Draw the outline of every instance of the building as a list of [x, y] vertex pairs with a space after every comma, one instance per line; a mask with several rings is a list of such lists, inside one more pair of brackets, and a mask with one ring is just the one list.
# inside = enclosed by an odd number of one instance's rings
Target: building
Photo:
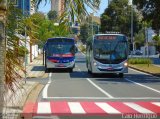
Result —
[[64, 6], [65, 0], [51, 0], [51, 10], [53, 11], [57, 11], [58, 16], [59, 16], [63, 13], [65, 9]]
[[18, 1], [18, 5], [17, 8], [20, 8], [22, 11], [23, 15], [30, 15], [30, 0], [16, 0]]
[[92, 20], [92, 22], [96, 22], [97, 24], [101, 24], [100, 19], [100, 17], [98, 16], [94, 16], [93, 12], [92, 14], [91, 12], [90, 16]]
[[30, 13], [31, 15], [35, 13], [36, 11], [36, 5], [34, 0], [30, 0]]
[[14, 5], [16, 7], [22, 10], [23, 15], [26, 15], [27, 16], [32, 14], [35, 13], [36, 9], [35, 2], [34, 0], [10, 0]]

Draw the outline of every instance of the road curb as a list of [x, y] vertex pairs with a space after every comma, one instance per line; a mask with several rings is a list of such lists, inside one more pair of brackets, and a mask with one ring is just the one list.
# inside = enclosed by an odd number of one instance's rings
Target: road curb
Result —
[[[36, 102], [39, 95], [44, 86], [45, 85], [39, 84], [41, 83], [36, 83], [34, 87], [32, 89], [28, 94], [24, 102], [23, 106], [24, 108], [25, 104], [27, 104], [29, 102], [35, 103]], [[19, 115], [17, 119], [21, 119], [24, 118], [23, 114], [23, 110], [22, 108], [22, 113], [20, 114]], [[28, 118], [27, 117], [27, 119], [28, 119]]]
[[27, 96], [23, 98], [22, 103], [21, 104], [23, 110], [23, 105], [24, 107], [25, 103], [27, 100], [30, 94], [30, 93], [40, 84], [36, 82], [32, 87], [31, 89], [30, 87], [30, 91], [29, 89]]
[[160, 77], [160, 75], [158, 75], [145, 71], [142, 70], [131, 66], [128, 67], [130, 68], [138, 71], [149, 74], [153, 76]]
[[[17, 116], [13, 119], [22, 119], [21, 113], [23, 112], [23, 108], [25, 105], [25, 104], [27, 101], [31, 93], [35, 90], [36, 90], [36, 88], [40, 85], [42, 84], [35, 82], [30, 88], [30, 89], [26, 91], [26, 96], [23, 97], [19, 103], [20, 104], [17, 104], [20, 110], [19, 109], [19, 113], [15, 112], [16, 113], [15, 116]], [[41, 91], [37, 92], [39, 95], [40, 92]], [[24, 85], [25, 85], [25, 84], [24, 83]], [[37, 98], [36, 97], [36, 99], [37, 99]]]

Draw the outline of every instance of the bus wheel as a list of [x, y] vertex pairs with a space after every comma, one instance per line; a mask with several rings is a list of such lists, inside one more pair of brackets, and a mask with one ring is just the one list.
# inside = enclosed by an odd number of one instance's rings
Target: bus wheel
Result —
[[71, 68], [70, 67], [69, 72], [73, 72], [73, 68]]
[[91, 74], [93, 73], [88, 69], [88, 73]]
[[45, 68], [45, 73], [49, 73], [49, 69], [47, 68]]
[[122, 78], [123, 78], [124, 74], [123, 73], [119, 73], [119, 77]]

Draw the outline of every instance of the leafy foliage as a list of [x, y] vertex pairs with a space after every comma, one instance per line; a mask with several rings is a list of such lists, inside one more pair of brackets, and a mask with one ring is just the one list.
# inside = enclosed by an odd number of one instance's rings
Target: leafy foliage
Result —
[[[131, 8], [128, 4], [128, 0], [113, 0], [110, 5], [106, 8], [104, 13], [101, 16], [101, 30], [102, 32], [109, 31], [116, 31], [120, 32], [129, 36], [130, 32], [131, 16]], [[135, 11], [133, 11], [133, 18], [134, 28], [133, 27], [134, 34], [137, 30], [138, 32], [139, 25], [139, 21], [137, 15]]]
[[137, 47], [135, 47], [139, 49], [140, 47], [140, 46], [144, 45], [145, 39], [145, 35], [143, 29], [141, 30], [137, 33], [135, 34], [134, 41]]
[[159, 21], [160, 17], [160, 13], [159, 15], [160, 8], [160, 4], [159, 0], [133, 0], [133, 2], [137, 7], [138, 9], [142, 11], [144, 17], [143, 20], [146, 21], [151, 21], [152, 25], [152, 27], [155, 31], [156, 30], [157, 33], [159, 33], [160, 25], [160, 19]]
[[[98, 9], [99, 5], [101, 0], [64, 0], [65, 4], [64, 6], [65, 10], [65, 11], [62, 16], [70, 17], [72, 21], [75, 21], [75, 18], [79, 20], [77, 21], [81, 21], [82, 17], [83, 15], [83, 17], [87, 15], [88, 13], [86, 9], [87, 6], [90, 7], [90, 8], [95, 10]], [[38, 5], [43, 1], [41, 0], [33, 0], [37, 3], [36, 4], [38, 8]], [[48, 2], [46, 1], [51, 1], [49, 0], [45, 0], [46, 4]]]
[[83, 23], [80, 27], [80, 38], [83, 43], [85, 43], [87, 39], [89, 36], [89, 34], [92, 34], [90, 33], [91, 29], [90, 31], [89, 26], [86, 22], [84, 25]]
[[51, 20], [56, 20], [58, 16], [57, 11], [49, 11], [47, 15], [50, 21]]
[[17, 38], [15, 34], [20, 30], [17, 28], [21, 28], [22, 25], [20, 21], [22, 21], [22, 16], [21, 11], [20, 11], [13, 6], [11, 4], [8, 9], [7, 16], [7, 26], [6, 31], [7, 37], [6, 48], [6, 52], [5, 71], [5, 83], [8, 88], [13, 90], [13, 83], [14, 83], [19, 79], [21, 79], [21, 75], [18, 73], [19, 71], [20, 70], [25, 73], [25, 71], [23, 67], [23, 65], [19, 57], [18, 58], [18, 53], [20, 48], [19, 43], [19, 38]]
[[[6, 45], [6, 58], [5, 65], [5, 81], [6, 87], [7, 87], [13, 91], [13, 83], [16, 84], [16, 81], [22, 79], [22, 76], [23, 74], [19, 72], [27, 73], [26, 72], [23, 65], [22, 55], [24, 57], [25, 52], [27, 55], [28, 51], [25, 47], [25, 40], [24, 35], [29, 36], [32, 44], [33, 43], [38, 39], [36, 37], [37, 33], [35, 32], [37, 28], [37, 26], [33, 23], [33, 19], [31, 17], [25, 18], [24, 17], [22, 14], [21, 10], [20, 10], [16, 8], [11, 4], [10, 3], [8, 9], [7, 13], [6, 34], [7, 38]], [[25, 29], [26, 27], [26, 31]], [[20, 35], [21, 34], [23, 35]]]

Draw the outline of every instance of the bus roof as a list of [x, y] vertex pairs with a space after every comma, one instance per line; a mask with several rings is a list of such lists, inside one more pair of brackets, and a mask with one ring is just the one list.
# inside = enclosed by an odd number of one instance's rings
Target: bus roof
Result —
[[118, 34], [111, 33], [107, 33], [105, 34], [95, 34], [94, 36], [107, 35], [115, 35], [122, 36], [126, 36], [124, 34], [116, 33]]
[[64, 37], [55, 37], [51, 38], [48, 38], [48, 40], [61, 39], [70, 39], [74, 40], [74, 38]]

